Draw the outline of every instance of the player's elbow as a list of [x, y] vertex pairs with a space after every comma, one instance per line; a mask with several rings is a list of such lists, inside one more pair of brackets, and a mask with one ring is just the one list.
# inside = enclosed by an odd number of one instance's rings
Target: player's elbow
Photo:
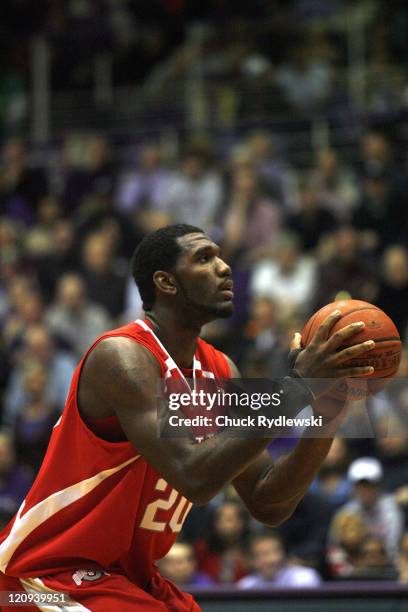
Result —
[[268, 507], [266, 508], [257, 508], [251, 511], [251, 515], [259, 522], [268, 527], [275, 528], [280, 526], [288, 520], [292, 515], [294, 511], [294, 508], [284, 508], [280, 507], [278, 508]]
[[205, 483], [200, 482], [196, 481], [188, 484], [187, 489], [185, 495], [194, 505], [204, 505], [210, 502], [216, 494], [218, 492], [212, 490], [212, 487]]

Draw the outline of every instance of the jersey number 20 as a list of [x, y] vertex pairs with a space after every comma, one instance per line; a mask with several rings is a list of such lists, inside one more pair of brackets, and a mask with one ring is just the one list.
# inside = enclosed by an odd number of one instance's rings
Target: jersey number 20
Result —
[[[184, 497], [182, 497], [175, 508], [170, 521], [164, 522], [156, 520], [156, 515], [159, 510], [169, 511], [175, 504], [179, 494], [175, 489], [171, 489], [168, 498], [160, 498], [148, 504], [139, 527], [158, 532], [163, 532], [167, 524], [174, 533], [179, 533], [186, 517], [193, 504]], [[155, 490], [160, 491], [166, 491], [168, 484], [162, 477], [156, 482]]]

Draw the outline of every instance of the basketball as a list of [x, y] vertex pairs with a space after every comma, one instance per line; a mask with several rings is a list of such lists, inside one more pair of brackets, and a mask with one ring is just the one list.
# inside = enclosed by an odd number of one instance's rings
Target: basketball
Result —
[[302, 332], [302, 343], [305, 348], [309, 344], [321, 323], [335, 310], [339, 310], [343, 315], [331, 329], [330, 335], [332, 335], [347, 325], [360, 321], [365, 322], [365, 327], [361, 332], [354, 335], [347, 344], [343, 345], [340, 349], [369, 340], [375, 341], [376, 345], [374, 349], [357, 357], [344, 362], [344, 367], [360, 367], [371, 366], [375, 368], [374, 373], [367, 378], [356, 378], [340, 379], [330, 392], [331, 396], [340, 399], [361, 399], [367, 395], [376, 393], [383, 389], [397, 372], [401, 357], [401, 341], [399, 333], [394, 323], [386, 313], [376, 306], [365, 301], [349, 299], [331, 303], [318, 310], [307, 322]]

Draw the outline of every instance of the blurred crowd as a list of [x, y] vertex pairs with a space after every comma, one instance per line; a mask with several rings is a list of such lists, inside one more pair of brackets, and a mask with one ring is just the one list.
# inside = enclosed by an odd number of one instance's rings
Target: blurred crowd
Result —
[[[52, 428], [63, 408], [73, 370], [86, 349], [100, 333], [142, 315], [139, 293], [129, 275], [129, 258], [143, 235], [170, 222], [185, 222], [201, 227], [222, 246], [223, 255], [233, 268], [236, 308], [231, 320], [216, 321], [203, 329], [204, 337], [229, 354], [248, 378], [284, 376], [290, 340], [316, 308], [343, 296], [375, 302], [393, 318], [405, 343], [408, 339], [408, 259], [407, 170], [401, 155], [385, 132], [369, 129], [362, 137], [356, 165], [332, 149], [319, 150], [307, 170], [292, 167], [282, 154], [275, 135], [265, 130], [248, 134], [222, 158], [208, 140], [187, 143], [176, 159], [153, 142], [140, 143], [123, 155], [103, 135], [72, 136], [53, 148], [53, 153], [43, 162], [18, 138], [3, 143], [0, 161], [0, 520], [4, 525], [19, 506], [40, 465]], [[408, 505], [408, 393], [404, 385], [408, 363], [404, 349], [399, 378], [380, 395], [356, 404], [311, 488], [289, 521], [272, 531], [251, 520], [233, 490], [228, 488], [206, 507], [192, 508], [178, 543], [160, 563], [161, 571], [178, 583], [202, 586], [218, 583], [236, 584], [240, 589], [264, 586], [317, 586], [322, 580], [373, 579], [408, 581], [408, 536], [405, 530]], [[269, 451], [277, 459], [297, 443], [295, 438], [275, 440]]]
[[[6, 0], [0, 5], [0, 129], [9, 130], [24, 123], [30, 106], [29, 91], [34, 81], [33, 40], [42, 37], [49, 52], [49, 86], [51, 92], [90, 92], [99, 82], [114, 87], [137, 87], [138, 95], [129, 105], [136, 108], [141, 97], [150, 104], [144, 115], [155, 114], [158, 120], [164, 115], [183, 121], [190, 112], [186, 96], [201, 96], [189, 83], [201, 78], [208, 86], [205, 95], [207, 121], [215, 119], [216, 125], [230, 125], [235, 122], [258, 121], [266, 117], [293, 114], [317, 117], [321, 111], [339, 115], [364, 107], [374, 112], [393, 111], [406, 107], [408, 99], [408, 82], [406, 74], [408, 9], [403, 1], [367, 0], [356, 3], [345, 0], [284, 0], [243, 2], [180, 0], [56, 0], [52, 1]], [[83, 116], [84, 108], [72, 101], [71, 113]], [[203, 113], [203, 99], [196, 110]], [[48, 68], [42, 67], [43, 75], [48, 74]]]

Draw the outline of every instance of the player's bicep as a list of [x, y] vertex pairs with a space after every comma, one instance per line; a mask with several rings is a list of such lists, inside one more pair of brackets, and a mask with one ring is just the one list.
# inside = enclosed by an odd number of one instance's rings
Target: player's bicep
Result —
[[119, 342], [110, 341], [101, 347], [98, 366], [99, 377], [102, 387], [100, 391], [118, 418], [125, 435], [139, 453], [143, 455], [151, 466], [174, 487], [183, 492], [185, 485], [182, 461], [190, 443], [186, 439], [161, 439], [158, 429], [158, 404], [160, 396], [161, 372], [159, 364], [149, 350], [131, 340], [121, 338]]

